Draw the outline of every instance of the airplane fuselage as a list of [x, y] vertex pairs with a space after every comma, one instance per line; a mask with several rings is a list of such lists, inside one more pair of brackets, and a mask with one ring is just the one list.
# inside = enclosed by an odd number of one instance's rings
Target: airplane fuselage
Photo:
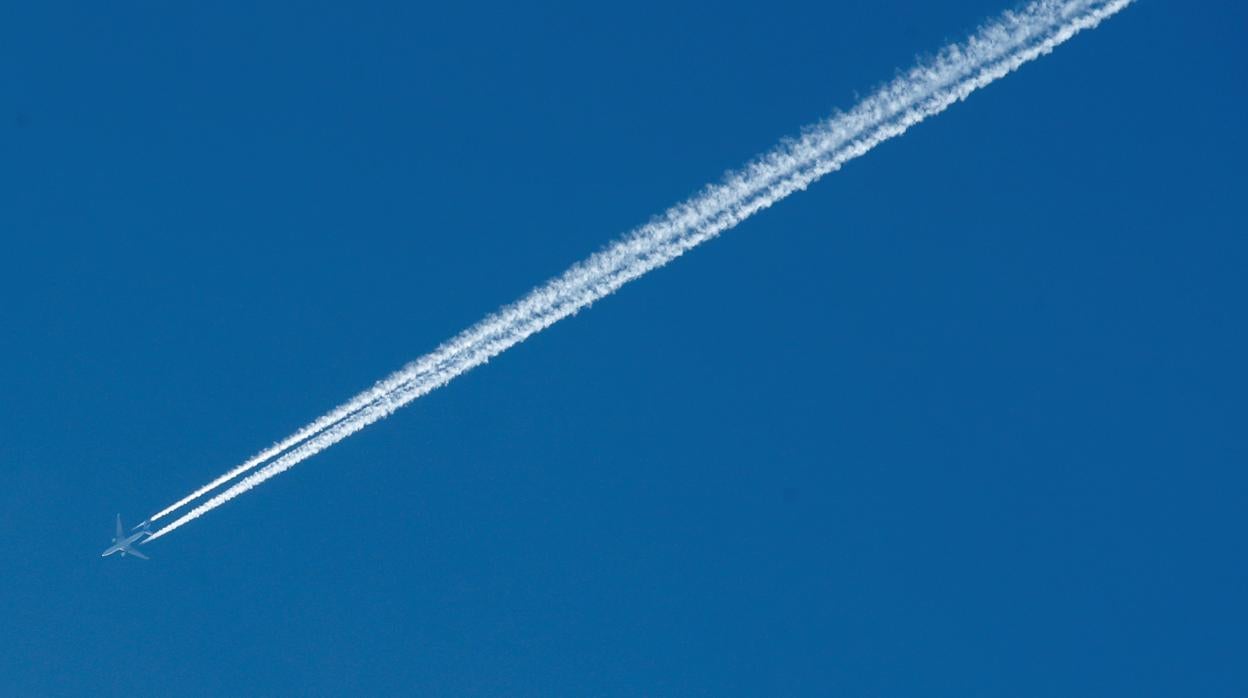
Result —
[[131, 545], [141, 540], [146, 534], [141, 532], [121, 540], [114, 539], [113, 544], [100, 555], [104, 557], [115, 553], [120, 552], [124, 555], [131, 551]]

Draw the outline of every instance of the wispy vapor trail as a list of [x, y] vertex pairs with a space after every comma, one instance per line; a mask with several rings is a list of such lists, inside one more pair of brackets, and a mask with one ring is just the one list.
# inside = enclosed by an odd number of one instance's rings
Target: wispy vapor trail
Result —
[[1046, 54], [1082, 30], [1093, 28], [1134, 0], [1039, 0], [983, 26], [968, 41], [946, 47], [932, 60], [919, 64], [846, 112], [805, 129], [799, 138], [786, 142], [687, 201], [675, 207], [474, 326], [308, 426], [158, 514], [162, 517], [250, 470], [263, 466], [160, 529], [149, 540], [157, 539], [373, 423], [560, 320], [609, 295], [629, 281], [663, 265], [865, 153], [1028, 62]]

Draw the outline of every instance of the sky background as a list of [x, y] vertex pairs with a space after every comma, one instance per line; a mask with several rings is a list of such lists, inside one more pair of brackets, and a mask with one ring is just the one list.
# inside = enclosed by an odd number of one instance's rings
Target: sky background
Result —
[[0, 12], [0, 431], [0, 695], [455, 695], [1240, 696], [1248, 694], [1245, 648], [1248, 506], [1245, 146], [1248, 11], [1242, 3], [1145, 1], [788, 200], [277, 479], [146, 548], [152, 561], [101, 557], [116, 513], [138, 522], [776, 142], [856, 98], [1009, 5], [994, 0], [717, 3], [664, 2], [584, 5], [305, 3], [298, 11], [249, 3], [5, 3]]

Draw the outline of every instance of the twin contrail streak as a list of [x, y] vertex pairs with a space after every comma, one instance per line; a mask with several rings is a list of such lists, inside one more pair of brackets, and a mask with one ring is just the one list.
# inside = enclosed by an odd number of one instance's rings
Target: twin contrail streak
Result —
[[288, 437], [151, 517], [163, 518], [246, 473], [251, 473], [167, 524], [147, 540], [159, 538], [344, 439], [566, 317], [619, 289], [623, 285], [661, 266], [858, 157], [1026, 63], [1044, 55], [1079, 32], [1094, 27], [1131, 4], [1132, 0], [1039, 0], [986, 24], [965, 42], [946, 47], [936, 57], [912, 68], [851, 109], [805, 129], [799, 138], [787, 141], [685, 202], [678, 205], [507, 306]]

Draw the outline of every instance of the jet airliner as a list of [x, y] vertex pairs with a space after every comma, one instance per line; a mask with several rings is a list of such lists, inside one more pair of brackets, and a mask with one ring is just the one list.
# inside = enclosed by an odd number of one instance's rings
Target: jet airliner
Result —
[[120, 552], [123, 557], [131, 555], [147, 561], [148, 557], [134, 549], [133, 545], [151, 535], [149, 528], [149, 522], [145, 521], [141, 524], [130, 534], [126, 536], [119, 513], [116, 519], [116, 534], [111, 545], [100, 556], [105, 557]]

